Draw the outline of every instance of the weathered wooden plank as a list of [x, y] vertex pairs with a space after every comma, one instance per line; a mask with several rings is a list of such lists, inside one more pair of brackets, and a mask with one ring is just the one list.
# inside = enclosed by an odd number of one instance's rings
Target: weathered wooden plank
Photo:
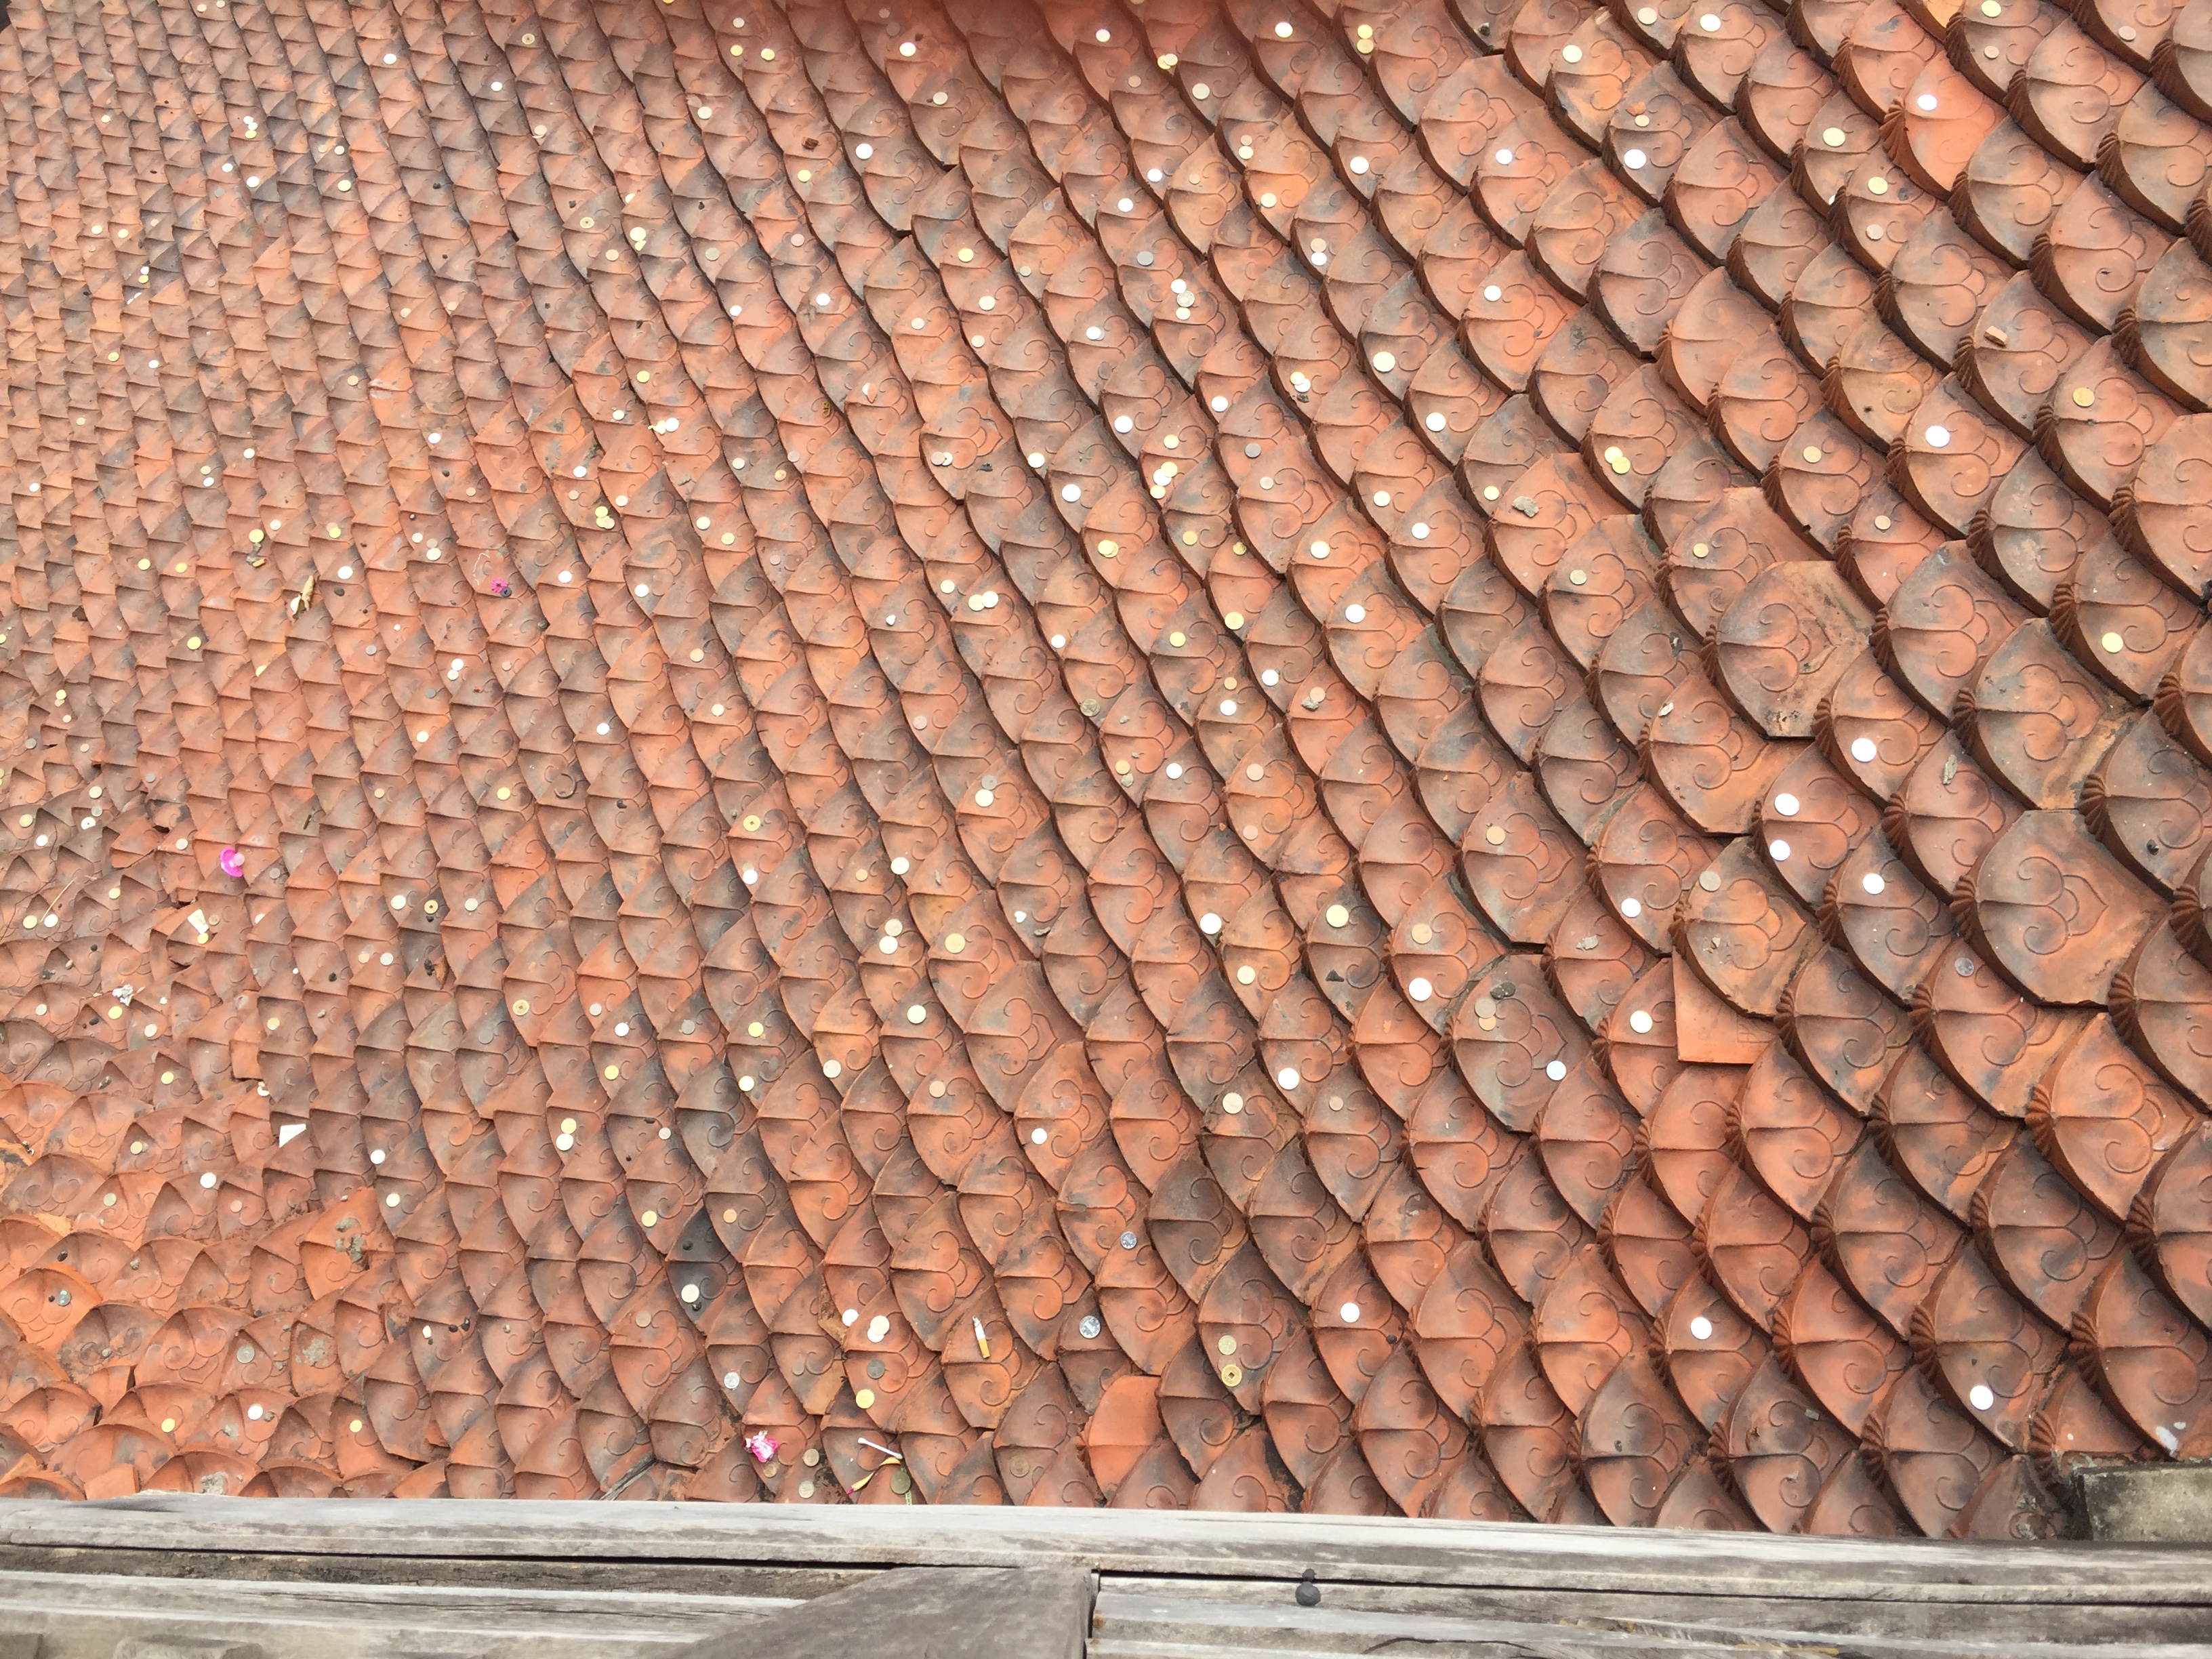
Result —
[[377, 1659], [388, 1655], [474, 1659], [512, 1643], [544, 1659], [591, 1659], [678, 1651], [702, 1637], [773, 1616], [797, 1604], [787, 1599], [639, 1593], [605, 1588], [581, 1594], [493, 1587], [296, 1583], [15, 1571], [0, 1574], [0, 1636], [39, 1637], [39, 1659], [107, 1659], [127, 1640], [252, 1644], [268, 1659]]
[[1820, 1600], [1863, 1598], [1966, 1604], [2183, 1605], [2212, 1604], [2212, 1553], [2184, 1547], [2014, 1544], [2002, 1549], [1937, 1540], [1855, 1540], [1319, 1516], [859, 1506], [811, 1510], [789, 1506], [245, 1499], [143, 1496], [92, 1504], [0, 1504], [0, 1544], [21, 1547], [534, 1561], [780, 1564], [824, 1566], [1075, 1566], [1102, 1571], [1295, 1579], [1309, 1567], [1347, 1583], [1742, 1595]]
[[[1986, 1606], [1966, 1609], [1935, 1602], [1843, 1597], [1826, 1599], [1587, 1590], [1565, 1597], [1540, 1589], [1370, 1584], [1318, 1579], [1324, 1604], [1336, 1610], [1457, 1619], [1496, 1618], [1541, 1625], [1566, 1621], [1610, 1621], [1642, 1627], [1671, 1623], [1770, 1633], [1784, 1620], [1796, 1632], [1816, 1632], [1828, 1643], [1843, 1640], [1852, 1653], [1866, 1640], [1918, 1639], [1933, 1631], [2001, 1645], [2007, 1653], [2021, 1643], [2099, 1644], [2120, 1633], [2143, 1644], [2199, 1644], [2208, 1624], [2201, 1608], [2184, 1606], [2139, 1606], [2127, 1610], [2122, 1632], [2112, 1607], [2088, 1604]], [[1294, 1581], [1198, 1579], [1170, 1576], [1109, 1575], [1101, 1581], [1101, 1607], [1133, 1596], [1203, 1601], [1258, 1609], [1279, 1609], [1293, 1605]]]
[[902, 1568], [763, 1619], [744, 1621], [670, 1653], [665, 1659], [886, 1659], [957, 1654], [963, 1659], [1084, 1659], [1093, 1598], [1091, 1575], [1069, 1568], [1024, 1571]]
[[[1586, 1614], [1570, 1624], [1516, 1618], [1355, 1608], [1327, 1594], [1314, 1607], [1299, 1607], [1285, 1595], [1276, 1606], [1262, 1607], [1230, 1601], [1121, 1592], [1103, 1588], [1096, 1607], [1090, 1659], [1127, 1659], [1170, 1653], [1195, 1659], [1252, 1659], [1292, 1651], [1337, 1654], [1386, 1650], [1397, 1655], [1484, 1653], [1543, 1655], [1546, 1659], [1735, 1659], [1748, 1649], [1763, 1652], [1814, 1655], [1836, 1652], [1820, 1632], [1682, 1621], [1644, 1621], [1608, 1629], [1606, 1619]], [[1853, 1641], [1848, 1650], [1857, 1659], [2196, 1659], [2208, 1650], [2201, 1644], [2008, 1642], [2001, 1648], [1978, 1638], [1930, 1632]]]

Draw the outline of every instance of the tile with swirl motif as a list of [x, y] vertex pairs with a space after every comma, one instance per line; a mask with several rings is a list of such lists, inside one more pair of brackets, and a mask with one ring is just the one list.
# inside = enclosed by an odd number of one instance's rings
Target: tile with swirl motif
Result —
[[2049, 1540], [2063, 1536], [2065, 1522], [2060, 1505], [2027, 1455], [2007, 1457], [1988, 1473], [1948, 1531], [1949, 1537], [2005, 1540]]
[[1581, 1218], [1594, 1225], [1600, 1222], [1613, 1194], [1629, 1179], [1634, 1169], [1634, 1145], [1639, 1120], [1603, 1073], [1594, 1058], [1587, 1058], [1571, 1070], [1548, 1101], [1534, 1127], [1534, 1145], [1555, 1188]]
[[1607, 161], [1644, 201], [1659, 205], [1686, 155], [1721, 117], [1714, 109], [1686, 87], [1672, 64], [1661, 63], [1628, 85], [1599, 139]]
[[1552, 188], [1528, 222], [1525, 244], [1530, 261], [1566, 293], [1584, 298], [1609, 243], [1638, 217], [1642, 205], [1601, 162], [1592, 161], [1574, 167]]
[[2021, 604], [2039, 613], [2048, 615], [2061, 589], [2089, 551], [2110, 541], [2109, 524], [2031, 452], [2013, 469], [1978, 520], [1968, 544], [1976, 561]]
[[1717, 263], [1729, 258], [1741, 234], [1748, 234], [1760, 204], [1771, 198], [1784, 183], [1783, 174], [1731, 118], [1707, 130], [1685, 153], [1667, 187], [1664, 201], [1671, 220], [1690, 242]]
[[2170, 1151], [2132, 1211], [2128, 1225], [2129, 1242], [2154, 1271], [2161, 1285], [2202, 1324], [2204, 1309], [2212, 1304], [2212, 1273], [2208, 1273], [2208, 1232], [2202, 1211], [2212, 1145], [2204, 1125], [2198, 1123]]
[[[2025, 612], [1972, 562], [1964, 545], [1950, 543], [1917, 568], [1892, 596], [1873, 632], [1876, 656], [1928, 709], [1948, 718], [1960, 691], [1972, 683], [1980, 665], [2025, 620]], [[1886, 798], [1893, 792], [1886, 787], [1876, 792]]]
[[1936, 374], [1906, 341], [1869, 318], [1837, 343], [1826, 383], [1830, 405], [1860, 437], [1887, 447], [1901, 435], [1906, 421], [1935, 383]]
[[2148, 560], [2179, 592], [2194, 595], [2212, 578], [2212, 548], [2193, 501], [2208, 464], [2212, 464], [2212, 416], [2192, 415], [2179, 418], [2144, 450], [2127, 482], [2113, 495], [2114, 520], [2129, 546]]
[[1958, 60], [1962, 70], [1982, 92], [2002, 100], [2039, 43], [2065, 15], [2060, 9], [2039, 5], [2000, 5], [1995, 15], [1977, 7], [1962, 7], [1953, 21], [1965, 50]]
[[2058, 1005], [2102, 1004], [2107, 998], [2112, 974], [2158, 918], [2152, 896], [2097, 843], [2079, 816], [2070, 811], [2031, 811], [2014, 822], [1996, 842], [1975, 874], [1971, 902], [1961, 907], [1966, 931], [1981, 951], [2029, 995]]
[[1632, 510], [1644, 508], [1648, 495], [1662, 472], [1708, 455], [1717, 462], [1722, 458], [1696, 416], [1681, 402], [1654, 367], [1644, 364], [1615, 382], [1589, 422], [1582, 441], [1594, 474], [1622, 505]]
[[2150, 1061], [2162, 1077], [2200, 1105], [2212, 1106], [2212, 1071], [2197, 1021], [2212, 993], [2212, 974], [2188, 951], [2169, 923], [2149, 933], [2114, 980], [2112, 1006], [2113, 1018], [2133, 1048]]
[[1646, 945], [1662, 949], [1666, 937], [1666, 919], [1695, 872], [1709, 864], [1718, 850], [1673, 808], [1666, 796], [1646, 783], [1616, 810], [1591, 854], [1591, 877], [1618, 916]]
[[1912, 1362], [1910, 1349], [1875, 1321], [1857, 1297], [1817, 1260], [1806, 1269], [1777, 1314], [1774, 1334], [1775, 1350], [1793, 1373], [1849, 1433], [1859, 1434], [1869, 1410], [1897, 1373]]
[[2063, 1338], [2009, 1292], [1974, 1249], [1967, 1249], [1955, 1259], [1914, 1322], [1915, 1350], [1955, 1402], [2006, 1444], [2022, 1449], [2029, 1443], [2032, 1417], [2064, 1356]]
[[1811, 954], [1792, 980], [1777, 1018], [1785, 1042], [1820, 1084], [1862, 1116], [1869, 1112], [1874, 1095], [1909, 1036], [1906, 1016], [1843, 951], [1830, 947]]
[[2004, 118], [2004, 110], [1948, 62], [1939, 60], [1924, 69], [1899, 106], [1903, 143], [1897, 151], [1900, 164], [1926, 189], [1943, 194], [1953, 189], [1983, 138]]
[[1778, 564], [1817, 559], [1817, 551], [1775, 510], [1760, 490], [1747, 488], [1729, 490], [1670, 541], [1657, 584], [1674, 611], [1700, 638], [1710, 638], [1728, 611], [1753, 580]]
[[1531, 372], [1528, 389], [1533, 404], [1558, 430], [1578, 445], [1584, 441], [1591, 422], [1613, 388], [1632, 375], [1638, 367], [1636, 358], [1616, 341], [1595, 313], [1586, 308], [1570, 318], [1547, 343]]
[[1873, 1123], [1885, 1156], [1925, 1194], [1961, 1222], [1970, 1216], [1972, 1197], [2017, 1131], [2015, 1126], [1996, 1115], [1942, 1072], [1917, 1043], [1904, 1053], [1877, 1097]]
[[1638, 1172], [1618, 1190], [1600, 1224], [1598, 1243], [1618, 1276], [1647, 1313], [1657, 1318], [1698, 1271], [1689, 1242], [1689, 1225]]
[[1822, 931], [1839, 941], [1861, 969], [1899, 1001], [1911, 1003], [1917, 988], [1956, 939], [1956, 927], [1942, 897], [1922, 883], [1879, 832], [1861, 842], [1837, 869], [1820, 910]]
[[2022, 436], [2031, 436], [2061, 377], [2088, 349], [2092, 336], [2051, 303], [2023, 272], [1995, 290], [1961, 345], [1960, 380], [1976, 397]]
[[1719, 618], [1711, 637], [1710, 652], [1727, 695], [1771, 738], [1810, 737], [1818, 706], [1869, 641], [1874, 614], [1830, 566], [1810, 560], [1777, 565], [1752, 581]]
[[2002, 1456], [2001, 1448], [1964, 1413], [1951, 1405], [1917, 1368], [1909, 1368], [1899, 1376], [1870, 1416], [1862, 1436], [1865, 1454], [1899, 1501], [1906, 1517], [1924, 1534], [1939, 1536], [1946, 1533]]
[[1659, 553], [1642, 524], [1632, 517], [1614, 514], [1598, 521], [1568, 546], [1548, 580], [1541, 600], [1545, 619], [1585, 678], [1578, 691], [1587, 696], [1587, 673], [1626, 620], [1650, 602]]
[[2045, 1074], [2031, 1103], [2027, 1123], [2043, 1152], [2074, 1186], [2117, 1220], [2123, 1219], [2159, 1160], [2194, 1126], [2196, 1115], [2123, 1041], [2112, 1021], [2100, 1015], [2091, 1022]]
[[1932, 211], [1893, 255], [1881, 277], [1891, 314], [1904, 337], [1933, 365], [1954, 365], [1975, 326], [1979, 312], [2008, 278], [2008, 269], [1975, 240], [1946, 208]]
[[2206, 1407], [2212, 1404], [2212, 1344], [2126, 1250], [2122, 1250], [2105, 1270], [2076, 1318], [2077, 1358], [2104, 1394], [2138, 1431], [2176, 1457], [2194, 1457], [2212, 1435], [2206, 1426]]
[[1978, 761], [2033, 809], [2079, 805], [2088, 780], [2128, 725], [2137, 718], [2121, 699], [2081, 669], [2060, 643], [2049, 622], [2038, 618], [2027, 621], [1989, 655], [1975, 680], [1960, 692], [1954, 718]]
[[1932, 520], [1956, 535], [1966, 535], [1977, 512], [2022, 453], [2022, 445], [2008, 429], [1984, 418], [1977, 405], [1954, 378], [1947, 378], [1923, 398], [1888, 453], [1887, 475], [1902, 494]]
[[1462, 1244], [1448, 1260], [1412, 1316], [1413, 1348], [1425, 1375], [1446, 1407], [1462, 1417], [1472, 1414], [1490, 1380], [1505, 1356], [1522, 1345], [1529, 1313], [1488, 1263], [1478, 1246]]
[[1881, 156], [1881, 130], [1878, 121], [1869, 117], [1844, 89], [1832, 88], [1824, 101], [1811, 114], [1790, 155], [1793, 181], [1804, 198], [1826, 215], [1847, 180], [1869, 156]]
[[[1476, 363], [1510, 392], [1526, 390], [1530, 374], [1548, 343], [1576, 309], [1575, 301], [1532, 266], [1526, 255], [1516, 250], [1468, 282], [1466, 304], [1461, 313], [1461, 340]], [[1513, 470], [1514, 447], [1508, 446], [1490, 465]], [[1499, 447], [1495, 441], [1472, 449], [1487, 458]], [[1534, 455], [1524, 454], [1519, 465], [1525, 466]]]
[[1820, 216], [1797, 191], [1778, 189], [1765, 196], [1749, 214], [1726, 253], [1728, 275], [1743, 295], [1771, 311], [1784, 303], [1810, 263], [1833, 244]]
[[1988, 1259], [2016, 1290], [2053, 1323], [2071, 1326], [2102, 1274], [2125, 1249], [2121, 1230], [2087, 1203], [2041, 1155], [2032, 1139], [2023, 1135], [2002, 1154], [1977, 1195], [1973, 1221], [1974, 1235]]
[[1845, 249], [1832, 246], [1818, 255], [1802, 274], [1778, 313], [1777, 325], [1786, 342], [1808, 368], [1823, 374], [1833, 361], [1840, 341], [1870, 317], [1875, 292], [1874, 277]]
[[1645, 47], [1605, 13], [1598, 13], [1578, 27], [1553, 59], [1546, 90], [1574, 131], [1595, 147], [1601, 141], [1607, 123], [1628, 100], [1628, 90], [1652, 69], [1652, 58]]
[[1472, 197], [1486, 218], [1510, 241], [1519, 246], [1526, 242], [1534, 216], [1557, 185], [1582, 161], [1585, 153], [1577, 139], [1541, 109], [1519, 115], [1498, 130], [1473, 166]]
[[1821, 403], [1818, 380], [1799, 362], [1770, 324], [1744, 341], [1713, 392], [1707, 412], [1715, 433], [1735, 457], [1753, 472], [1763, 471], [1791, 440], [1791, 435]]
[[[1689, 672], [1696, 639], [1669, 607], [1654, 599], [1638, 606], [1616, 626], [1585, 680], [1595, 703], [1625, 740], [1639, 739], [1674, 684]], [[1666, 567], [1661, 567], [1660, 581], [1666, 581]]]
[[2031, 1003], [1964, 942], [1950, 956], [1948, 975], [1940, 969], [1923, 979], [1915, 996], [1912, 1017], [1916, 1031], [1930, 1053], [1955, 1079], [1994, 1109], [2010, 1118], [2023, 1118], [2033, 1088], [2051, 1060], [2087, 1020], [2086, 1013]]
[[2212, 118], [2212, 96], [2208, 96], [2208, 88], [2212, 88], [2212, 64], [2206, 58], [2212, 46], [2201, 15], [2184, 7], [2172, 19], [2171, 32], [2161, 44], [2166, 49], [2157, 55], [2156, 72], [2160, 87], [2201, 118]]
[[1834, 91], [1833, 82], [1820, 59], [1786, 33], [1768, 40], [1747, 66], [1735, 94], [1735, 107], [1746, 131], [1777, 161], [1788, 163]]
[[2212, 842], [2212, 776], [2152, 720], [2139, 719], [2127, 728], [2087, 782], [2083, 793], [2084, 813], [2106, 846], [2136, 874], [2169, 892], [2180, 884]]
[[2192, 202], [2202, 194], [2212, 161], [2212, 136], [2200, 121], [2147, 87], [2129, 101], [2110, 140], [2100, 147], [2099, 174], [2125, 204], [2172, 234], [2184, 230]]
[[1897, 107], [1923, 67], [1941, 57], [1941, 48], [1911, 14], [1889, 0], [1875, 0], [1856, 13], [1833, 56], [1838, 78], [1863, 108], [1879, 118]]
[[1943, 1267], [1960, 1248], [1963, 1230], [1894, 1173], [1871, 1138], [1862, 1141], [1830, 1185], [1814, 1220], [1814, 1239], [1824, 1260], [1893, 1331], [1904, 1336]]
[[1670, 927], [1675, 948], [1704, 981], [1734, 1008], [1771, 1018], [1799, 963], [1819, 942], [1809, 916], [1794, 902], [1747, 838], [1732, 842], [1697, 878], [1675, 909]]
[[1863, 1125], [1817, 1085], [1781, 1044], [1770, 1044], [1752, 1068], [1730, 1112], [1730, 1141], [1738, 1158], [1757, 1176], [1767, 1192], [1787, 1206], [1802, 1221], [1814, 1218], [1821, 1197], [1863, 1133]]
[[1830, 207], [1829, 222], [1840, 244], [1869, 267], [1878, 271], [1886, 269], [1898, 249], [1908, 241], [1938, 204], [1939, 198], [1897, 167], [1886, 154], [1869, 154], [1838, 188]]
[[1656, 361], [1671, 384], [1697, 409], [1705, 410], [1732, 364], [1765, 319], [1758, 303], [1734, 284], [1726, 270], [1710, 270], [1690, 289], [1674, 315], [1668, 321], [1656, 352]]
[[1797, 428], [1771, 464], [1762, 484], [1770, 498], [1800, 533], [1832, 556], [1839, 553], [1865, 499], [1881, 475], [1881, 457], [1825, 407], [1809, 415]]
[[1629, 987], [1653, 964], [1653, 953], [1594, 887], [1587, 884], [1563, 915], [1545, 950], [1545, 970], [1547, 981], [1591, 1031], [1603, 1025]]
[[1541, 796], [1540, 786], [1529, 774], [1518, 773], [1502, 793], [1479, 812], [1461, 842], [1461, 869], [1476, 901], [1492, 926], [1516, 944], [1537, 944], [1549, 935], [1573, 898], [1566, 873], [1577, 865], [1580, 844]]
[[1455, 1072], [1439, 1073], [1422, 1092], [1407, 1123], [1408, 1155], [1425, 1187], [1455, 1224], [1468, 1230], [1479, 1228], [1491, 1195], [1521, 1148], [1522, 1141], [1490, 1115]]
[[2060, 209], [2082, 183], [2083, 173], [2043, 146], [2009, 118], [1994, 127], [1970, 158], [1958, 191], [1960, 221], [1981, 242], [2016, 269], [2028, 264], [2037, 241]]
[[1768, 783], [1793, 758], [1794, 746], [1771, 742], [1732, 708], [1703, 673], [1692, 672], [1678, 684], [1645, 733], [1642, 750], [1653, 780], [1694, 827], [1710, 835], [1736, 834], [1746, 829]]
[[1481, 1395], [1478, 1427], [1484, 1451], [1506, 1489], [1528, 1514], [1549, 1516], [1576, 1488], [1573, 1462], [1577, 1436], [1575, 1422], [1552, 1390], [1526, 1341], [1510, 1349]]
[[1541, 1298], [1545, 1285], [1563, 1271], [1588, 1237], [1589, 1232], [1551, 1183], [1538, 1157], [1527, 1152], [1508, 1167], [1492, 1194], [1483, 1218], [1482, 1237], [1500, 1272], [1515, 1293], [1532, 1304]]
[[1631, 1355], [1615, 1368], [1581, 1415], [1580, 1467], [1599, 1507], [1615, 1526], [1655, 1524], [1697, 1443], [1697, 1429], [1662, 1374], [1641, 1352]]
[[2203, 321], [2212, 300], [2212, 279], [2197, 252], [2185, 241], [2176, 241], [2146, 272], [2118, 331], [2134, 366], [2163, 392], [2193, 410], [2202, 410], [2212, 403], [2212, 381], [2199, 344]]
[[1799, 1387], [1778, 1358], [1770, 1357], [1750, 1377], [1715, 1431], [1714, 1450], [1725, 1457], [1729, 1479], [1765, 1527], [1776, 1531], [1797, 1529], [1831, 1474], [1855, 1454], [1848, 1432], [1830, 1419]]
[[2109, 339], [2091, 346], [2060, 378], [2063, 386], [2038, 420], [2037, 438], [2042, 453], [2080, 492], [2103, 505], [2112, 504], [2144, 459], [2145, 453], [2169, 431], [2183, 411], [2124, 365]]
[[1578, 1419], [1617, 1367], [1646, 1349], [1650, 1332], [1641, 1311], [1612, 1273], [1595, 1243], [1586, 1244], [1545, 1291], [1532, 1312], [1527, 1340], [1559, 1398]]
[[1571, 662], [1559, 651], [1549, 629], [1532, 616], [1486, 658], [1478, 681], [1478, 696], [1482, 710], [1493, 732], [1525, 766], [1529, 763], [1535, 746], [1561, 703], [1571, 696]]
[[2042, 38], [2022, 70], [2019, 102], [2023, 125], [2044, 146], [2077, 167], [2094, 166], [2100, 142], [2115, 130], [2122, 110], [2143, 86], [2143, 76], [2108, 54], [2077, 25], [2063, 20]]
[[1401, 1346], [1394, 1351], [1355, 1411], [1352, 1425], [1361, 1451], [1376, 1478], [1403, 1512], [1421, 1514], [1446, 1469], [1465, 1449], [1468, 1428], [1459, 1416], [1444, 1409], [1409, 1349]]
[[2138, 1461], [2150, 1453], [2150, 1443], [2107, 1402], [2070, 1358], [2062, 1365], [2047, 1395], [2030, 1424], [2030, 1453], [2045, 1480], [2054, 1483], [2067, 1480], [2076, 1470], [2094, 1461]]
[[1732, 1164], [1721, 1178], [1694, 1228], [1693, 1241], [1701, 1266], [1735, 1307], [1759, 1328], [1771, 1332], [1775, 1310], [1812, 1254], [1812, 1239], [1805, 1228], [1742, 1170]]
[[1771, 866], [1802, 902], [1816, 905], [1826, 890], [1829, 878], [1852, 847], [1876, 827], [1881, 810], [1826, 762], [1817, 748], [1807, 748], [1776, 777], [1760, 806], [1756, 829]]
[[2098, 541], [2087, 548], [2071, 578], [2054, 596], [2052, 622], [2074, 656], [2122, 694], [2139, 702], [2154, 696], [2172, 665], [2203, 629], [2203, 614], [2150, 566], [2112, 542]]
[[[1537, 460], [1499, 487], [1501, 501], [1489, 524], [1488, 538], [1492, 560], [1522, 594], [1534, 600], [1541, 595], [1567, 545], [1615, 509], [1578, 455], [1556, 454]], [[1601, 402], [1608, 382], [1600, 380], [1591, 398], [1591, 412]]]
[[1559, 1083], [1589, 1051], [1577, 1020], [1551, 995], [1535, 957], [1516, 955], [1501, 957], [1470, 985], [1472, 994], [1461, 1000], [1453, 1018], [1454, 1054], [1459, 1069], [1485, 1109], [1516, 1134], [1530, 1129]]
[[1824, 1485], [1802, 1523], [1802, 1531], [1811, 1536], [1893, 1537], [1904, 1534], [1906, 1523], [1862, 1455], [1844, 1461]]
[[[1685, 78], [1713, 107], [1732, 108], [1738, 101], [1740, 81], [1751, 64], [1784, 32], [1771, 17], [1751, 8], [1723, 6], [1702, 11], [1693, 7], [1677, 23], [1662, 23], [1662, 27], [1675, 27], [1672, 58]], [[1646, 11], [1639, 9], [1638, 21], [1643, 22]]]

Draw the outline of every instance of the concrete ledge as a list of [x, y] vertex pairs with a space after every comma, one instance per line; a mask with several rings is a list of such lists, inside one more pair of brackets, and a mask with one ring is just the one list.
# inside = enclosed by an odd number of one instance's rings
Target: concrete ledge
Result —
[[2087, 1469], [2076, 1477], [2080, 1504], [2091, 1539], [2107, 1541], [2161, 1544], [2212, 1544], [2212, 1462]]

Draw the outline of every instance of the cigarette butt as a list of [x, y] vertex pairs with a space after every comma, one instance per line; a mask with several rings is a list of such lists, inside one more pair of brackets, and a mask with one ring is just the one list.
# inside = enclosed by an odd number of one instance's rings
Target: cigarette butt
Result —
[[989, 1344], [985, 1328], [979, 1316], [970, 1316], [981, 1357], [988, 1359], [990, 1356]]

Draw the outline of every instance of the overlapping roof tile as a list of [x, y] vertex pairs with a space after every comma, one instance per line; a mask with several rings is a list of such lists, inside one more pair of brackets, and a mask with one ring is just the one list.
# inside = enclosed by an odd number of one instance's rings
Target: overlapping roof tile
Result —
[[2049, 1534], [2073, 1463], [2212, 1453], [2212, 12], [2028, 0], [1471, 2], [567, 0], [17, 0], [0, 42], [0, 295], [9, 344], [1, 649], [3, 1492], [625, 1497], [1286, 1510], [1846, 1533]]

